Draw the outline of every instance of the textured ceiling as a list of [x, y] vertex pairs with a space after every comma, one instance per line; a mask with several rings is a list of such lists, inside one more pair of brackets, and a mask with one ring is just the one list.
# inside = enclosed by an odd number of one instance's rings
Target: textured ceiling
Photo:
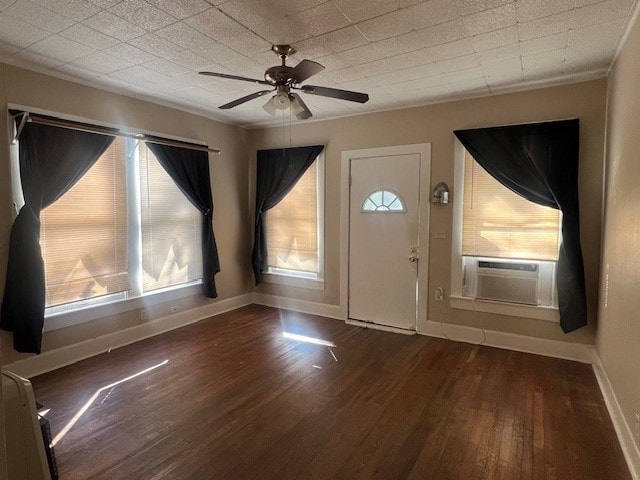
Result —
[[605, 76], [634, 9], [637, 0], [370, 0], [0, 0], [0, 61], [168, 104], [237, 125], [259, 125], [282, 122], [263, 111], [264, 97], [225, 112], [216, 107], [263, 88], [258, 85], [197, 75], [199, 69], [262, 78], [265, 69], [280, 62], [269, 49], [272, 43], [290, 43], [299, 50], [288, 62], [292, 66], [305, 57], [323, 64], [327, 69], [305, 83], [366, 92], [371, 96], [368, 103], [360, 104], [302, 94], [317, 119], [437, 102], [441, 100], [485, 95], [503, 91]]

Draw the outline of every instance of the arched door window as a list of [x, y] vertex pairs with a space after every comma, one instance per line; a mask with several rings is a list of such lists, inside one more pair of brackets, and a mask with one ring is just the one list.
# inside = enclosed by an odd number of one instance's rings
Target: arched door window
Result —
[[376, 212], [380, 213], [395, 212], [405, 212], [406, 210], [404, 202], [398, 194], [390, 190], [385, 189], [377, 190], [369, 194], [365, 199], [362, 205], [361, 212]]

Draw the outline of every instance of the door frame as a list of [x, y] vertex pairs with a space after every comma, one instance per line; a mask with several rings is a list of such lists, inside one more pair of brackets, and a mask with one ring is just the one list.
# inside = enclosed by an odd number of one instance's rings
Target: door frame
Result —
[[[429, 249], [430, 203], [431, 150], [431, 143], [415, 144], [343, 151], [341, 161], [340, 228], [340, 315], [345, 321], [349, 321], [348, 317], [349, 253], [350, 209], [350, 189], [349, 180], [351, 160], [372, 157], [414, 154], [418, 154], [420, 158], [419, 203], [419, 219], [418, 238], [420, 257], [418, 264], [418, 274], [416, 330], [421, 331], [420, 325], [427, 322], [428, 291]], [[374, 324], [370, 324], [371, 328], [379, 328]]]

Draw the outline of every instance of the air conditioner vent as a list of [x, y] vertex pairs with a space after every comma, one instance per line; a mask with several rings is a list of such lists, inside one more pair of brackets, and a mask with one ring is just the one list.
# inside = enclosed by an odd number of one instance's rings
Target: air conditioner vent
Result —
[[503, 270], [511, 270], [533, 272], [538, 272], [538, 264], [534, 263], [522, 263], [504, 262], [492, 261], [478, 260], [478, 268], [487, 268]]
[[478, 261], [477, 268], [477, 289], [476, 298], [488, 300], [534, 305], [538, 304], [538, 263], [523, 263], [492, 261]]

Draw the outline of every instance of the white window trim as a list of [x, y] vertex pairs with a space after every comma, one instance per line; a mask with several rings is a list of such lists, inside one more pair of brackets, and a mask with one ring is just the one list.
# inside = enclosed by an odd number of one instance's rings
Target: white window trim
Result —
[[103, 296], [88, 300], [83, 306], [82, 301], [74, 303], [79, 307], [67, 311], [53, 314], [45, 315], [44, 332], [56, 330], [123, 313], [139, 309], [145, 309], [160, 304], [200, 294], [202, 290], [202, 280], [150, 292], [143, 295], [99, 303]]
[[268, 272], [264, 272], [262, 278], [265, 283], [269, 283], [313, 290], [318, 290], [323, 291], [325, 288], [325, 284], [324, 279], [314, 278], [306, 278], [291, 274]]
[[454, 180], [453, 191], [455, 195], [455, 200], [452, 204], [453, 208], [453, 217], [451, 263], [451, 288], [450, 292], [451, 308], [459, 310], [475, 311], [557, 322], [560, 320], [558, 307], [537, 306], [468, 298], [462, 296], [463, 272], [462, 238], [463, 216], [464, 174], [465, 149], [458, 139], [454, 137]]
[[298, 273], [294, 271], [284, 271], [280, 269], [273, 269], [270, 267], [264, 272], [262, 278], [263, 282], [313, 290], [325, 290], [324, 271], [324, 236], [325, 218], [324, 214], [325, 210], [325, 155], [324, 150], [316, 157], [317, 165], [317, 193], [318, 197], [317, 202], [318, 230], [317, 228], [318, 260], [318, 274], [311, 278], [303, 272]]
[[556, 307], [527, 305], [469, 298], [451, 294], [450, 299], [452, 309], [463, 310], [514, 316], [556, 322], [560, 322], [559, 311]]

